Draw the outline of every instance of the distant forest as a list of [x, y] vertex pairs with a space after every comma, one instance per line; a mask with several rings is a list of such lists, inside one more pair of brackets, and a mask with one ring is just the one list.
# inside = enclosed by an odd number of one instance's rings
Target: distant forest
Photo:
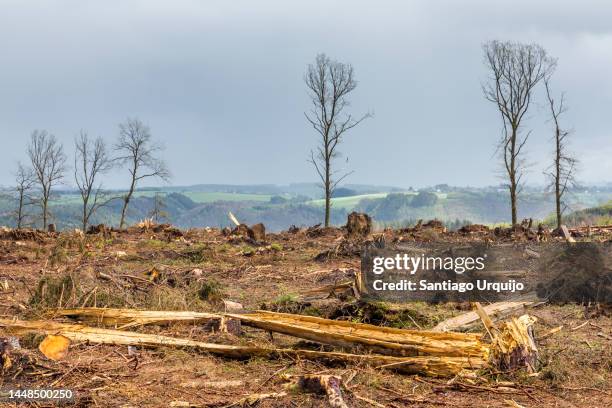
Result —
[[[307, 226], [320, 223], [324, 214], [320, 192], [315, 182], [285, 186], [263, 185], [255, 186], [207, 185], [186, 187], [152, 188], [141, 189], [136, 192], [127, 214], [127, 223], [131, 224], [146, 218], [155, 218], [159, 222], [166, 222], [185, 228], [210, 226], [221, 227], [232, 225], [227, 215], [231, 210], [241, 222], [250, 223], [263, 222], [270, 231], [286, 230], [290, 225]], [[422, 219], [440, 219], [451, 229], [470, 223], [480, 223], [492, 225], [508, 223], [509, 205], [505, 190], [500, 187], [478, 188], [464, 188], [439, 185], [417, 191], [413, 189], [403, 190], [392, 187], [357, 185], [349, 185], [337, 189], [332, 203], [331, 220], [332, 225], [343, 225], [350, 211], [366, 212], [372, 216], [377, 227], [411, 225]], [[612, 187], [578, 188], [568, 195], [573, 212], [568, 212], [567, 221], [569, 225], [584, 223], [609, 223], [612, 205], [608, 203], [612, 198]], [[51, 218], [60, 229], [79, 228], [79, 212], [81, 208], [75, 191], [60, 191], [53, 195], [50, 206]], [[520, 217], [546, 221], [553, 226], [554, 197], [550, 194], [533, 188], [523, 194], [519, 213]], [[99, 209], [91, 219], [90, 224], [118, 225], [122, 202], [115, 199]], [[0, 225], [14, 226], [12, 197], [6, 196], [0, 202]]]

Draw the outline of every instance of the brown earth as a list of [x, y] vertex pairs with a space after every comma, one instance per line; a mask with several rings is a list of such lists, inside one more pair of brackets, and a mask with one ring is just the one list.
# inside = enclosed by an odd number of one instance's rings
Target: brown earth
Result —
[[[465, 304], [428, 305], [419, 303], [404, 305], [360, 304], [345, 292], [324, 300], [298, 296], [314, 289], [351, 280], [358, 269], [360, 241], [346, 241], [344, 229], [317, 228], [265, 235], [265, 242], [213, 229], [178, 231], [170, 226], [162, 228], [131, 228], [127, 233], [98, 227], [99, 234], [23, 232], [0, 233], [0, 313], [2, 318], [36, 319], [53, 317], [53, 308], [86, 306], [139, 308], [157, 310], [223, 311], [222, 298], [242, 303], [247, 310], [262, 308], [408, 328], [431, 328], [443, 319], [465, 312]], [[13, 365], [0, 374], [0, 391], [12, 388], [69, 388], [77, 393], [76, 406], [131, 407], [197, 406], [208, 407], [230, 406], [250, 394], [283, 391], [282, 374], [330, 374], [343, 378], [345, 400], [350, 407], [404, 407], [408, 406], [509, 407], [512, 401], [526, 407], [612, 407], [611, 356], [612, 320], [604, 312], [575, 305], [542, 305], [528, 311], [540, 319], [536, 326], [536, 336], [563, 324], [563, 329], [539, 342], [541, 366], [535, 377], [522, 372], [504, 373], [482, 372], [478, 378], [435, 379], [403, 375], [362, 365], [332, 366], [315, 361], [288, 359], [270, 360], [255, 358], [245, 361], [228, 360], [186, 349], [167, 348], [145, 349], [106, 345], [72, 344], [65, 359], [51, 362], [36, 349], [42, 339], [35, 336], [19, 336], [19, 348], [9, 351]], [[200, 324], [173, 324], [165, 327], [145, 326], [138, 331], [193, 339], [214, 343], [293, 347], [298, 339], [244, 327], [242, 336], [212, 332]], [[401, 231], [387, 230], [373, 237], [375, 241], [490, 240], [516, 240], [539, 239], [537, 235], [519, 229], [497, 232], [480, 227], [449, 233], [435, 223]], [[285, 397], [262, 400], [257, 407], [327, 407], [327, 398], [319, 395], [290, 392]], [[301, 341], [300, 347], [325, 350], [329, 348]], [[8, 339], [12, 336], [0, 328], [0, 338]], [[507, 381], [515, 384], [508, 391], [504, 386]]]

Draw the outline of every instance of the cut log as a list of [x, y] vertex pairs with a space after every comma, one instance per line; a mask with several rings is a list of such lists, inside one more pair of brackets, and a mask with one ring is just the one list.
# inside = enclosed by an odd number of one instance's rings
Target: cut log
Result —
[[270, 357], [283, 355], [312, 359], [347, 362], [363, 362], [408, 373], [438, 376], [452, 375], [466, 368], [480, 368], [491, 365], [501, 369], [525, 367], [531, 370], [535, 368], [537, 353], [532, 327], [536, 319], [525, 315], [496, 326], [486, 312], [479, 304], [475, 304], [478, 313], [492, 337], [492, 344], [483, 343], [480, 333], [460, 333], [397, 329], [307, 316], [261, 311], [255, 313], [214, 315], [189, 312], [134, 311], [119, 309], [77, 309], [58, 311], [65, 316], [79, 317], [105, 323], [123, 323], [128, 326], [155, 322], [190, 321], [224, 318], [237, 320], [245, 325], [276, 332], [320, 343], [360, 350], [365, 349], [378, 354], [351, 354], [336, 352], [325, 352], [211, 344], [184, 339], [58, 323], [45, 321], [39, 322], [0, 320], [0, 325], [13, 330], [62, 335], [71, 340], [126, 345], [189, 347], [228, 357], [243, 358], [254, 356]]
[[[439, 323], [431, 330], [436, 331], [467, 331], [476, 328], [480, 323], [480, 319], [478, 315], [475, 311], [471, 311], [452, 318], [450, 318]], [[533, 304], [533, 301], [529, 300], [525, 300], [523, 301], [513, 301], [493, 303], [483, 307], [488, 316], [494, 321], [502, 320], [518, 312], [523, 312], [526, 307]]]
[[263, 311], [245, 314], [228, 314], [220, 315], [191, 312], [147, 311], [124, 309], [109, 309], [83, 308], [81, 309], [64, 309], [56, 311], [59, 315], [72, 317], [86, 321], [125, 328], [146, 324], [168, 323], [174, 321], [205, 321], [224, 318], [239, 321], [244, 325], [292, 336], [320, 343], [349, 348], [364, 348], [379, 354], [399, 356], [436, 356], [471, 357], [486, 361], [490, 347], [480, 340], [481, 333], [457, 333], [399, 329], [298, 315]]
[[320, 343], [350, 348], [361, 347], [380, 354], [402, 356], [416, 356], [420, 355], [439, 356], [472, 357], [487, 360], [489, 346], [480, 341], [481, 334], [472, 334], [399, 329], [341, 321], [332, 320], [315, 317], [263, 311], [255, 313], [230, 316], [240, 319], [243, 325], [249, 326], [293, 336]]
[[122, 328], [127, 328], [151, 324], [156, 324], [161, 325], [176, 322], [207, 322], [213, 320], [219, 321], [222, 315], [201, 312], [179, 311], [154, 311], [130, 309], [94, 308], [75, 308], [73, 309], [60, 309], [52, 312], [52, 314], [57, 315], [74, 318], [89, 323], [93, 323]]
[[64, 359], [67, 353], [68, 349], [70, 345], [70, 340], [63, 336], [58, 336], [50, 334], [40, 343], [38, 348], [40, 352], [50, 359], [56, 361]]
[[269, 355], [272, 350], [256, 347], [215, 344], [165, 336], [126, 331], [92, 327], [81, 325], [60, 323], [49, 321], [31, 321], [0, 319], [0, 327], [4, 327], [8, 331], [15, 334], [34, 333], [61, 335], [74, 342], [86, 342], [102, 344], [111, 344], [150, 347], [166, 346], [173, 347], [188, 347], [219, 355], [236, 358], [246, 358], [259, 355]]
[[5, 319], [0, 319], [0, 328], [15, 335], [31, 333], [61, 335], [74, 342], [86, 342], [100, 344], [109, 344], [148, 347], [185, 347], [225, 357], [242, 359], [253, 357], [276, 358], [284, 356], [314, 360], [359, 364], [363, 363], [384, 368], [388, 368], [411, 374], [419, 374], [440, 377], [445, 377], [455, 375], [465, 369], [478, 369], [485, 366], [485, 362], [477, 358], [455, 357], [419, 357], [405, 358], [368, 354], [362, 355], [337, 352], [328, 352], [293, 349], [278, 349], [249, 346], [239, 346], [208, 343], [187, 339], [125, 331], [90, 327], [82, 325], [58, 323], [50, 321], [28, 321]]

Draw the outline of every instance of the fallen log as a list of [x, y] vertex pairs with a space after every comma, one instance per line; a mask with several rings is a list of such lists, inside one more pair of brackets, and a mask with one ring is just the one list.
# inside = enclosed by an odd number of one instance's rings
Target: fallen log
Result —
[[353, 281], [346, 281], [335, 284], [327, 285], [313, 289], [308, 290], [300, 292], [300, 296], [307, 298], [313, 297], [317, 295], [331, 296], [348, 291], [348, 290], [352, 290], [354, 283]]
[[[472, 311], [450, 318], [439, 323], [431, 331], [467, 331], [476, 328], [480, 323], [480, 319], [478, 315], [475, 311]], [[525, 300], [521, 301], [512, 301], [498, 302], [482, 307], [493, 321], [502, 320], [520, 311], [524, 310], [526, 306], [532, 305], [535, 302], [531, 300]]]
[[241, 346], [207, 343], [188, 339], [118, 330], [98, 328], [75, 324], [68, 324], [49, 321], [29, 321], [5, 319], [0, 319], [0, 327], [11, 334], [20, 335], [30, 333], [61, 335], [74, 342], [81, 342], [148, 347], [185, 347], [229, 358], [235, 358], [244, 359], [253, 357], [278, 358], [285, 356], [304, 359], [357, 364], [368, 364], [382, 368], [387, 368], [409, 374], [419, 374], [438, 377], [445, 377], [455, 375], [465, 369], [478, 369], [486, 366], [485, 361], [477, 358], [457, 357], [395, 357], [371, 354], [352, 354], [337, 352], [328, 352], [294, 349], [280, 349], [249, 346]]
[[167, 346], [172, 347], [188, 347], [218, 355], [236, 358], [245, 358], [253, 356], [269, 354], [270, 350], [256, 347], [215, 344], [202, 342], [186, 339], [128, 331], [91, 327], [83, 325], [60, 323], [49, 321], [32, 321], [0, 319], [0, 326], [13, 334], [33, 333], [60, 335], [74, 342], [86, 342], [104, 344], [129, 345], [147, 347]]
[[476, 357], [484, 360], [488, 358], [489, 347], [480, 340], [481, 334], [473, 334], [399, 329], [342, 321], [331, 320], [315, 317], [262, 311], [255, 313], [229, 316], [241, 320], [243, 325], [260, 328], [264, 330], [273, 331], [321, 343], [350, 348], [359, 346], [380, 354], [404, 356], [428, 355], [435, 356]]
[[128, 328], [150, 324], [156, 324], [160, 325], [175, 322], [206, 322], [214, 320], [221, 321], [221, 315], [217, 314], [199, 312], [183, 311], [156, 311], [129, 309], [95, 308], [75, 308], [73, 309], [63, 309], [55, 310], [49, 314], [56, 315], [78, 319], [84, 322], [124, 328]]
[[[405, 372], [433, 375], [457, 373], [463, 368], [479, 368], [489, 364], [503, 369], [524, 366], [532, 369], [537, 358], [537, 348], [534, 341], [532, 327], [536, 319], [526, 315], [510, 320], [498, 328], [480, 305], [476, 303], [477, 311], [493, 340], [491, 345], [481, 341], [481, 334], [425, 331], [399, 329], [325, 319], [315, 317], [262, 311], [246, 314], [225, 314], [221, 317], [239, 320], [245, 325], [289, 335], [325, 344], [356, 349], [366, 349], [377, 354], [351, 354], [335, 352], [319, 352], [304, 350], [278, 349], [210, 344], [183, 339], [93, 328], [49, 322], [42, 322], [48, 325], [46, 333], [59, 333], [72, 340], [100, 341], [95, 335], [111, 333], [111, 337], [102, 341], [114, 344], [187, 346], [213, 353], [232, 357], [269, 356], [285, 354], [289, 356], [347, 362], [367, 362], [385, 368], [399, 369]], [[172, 312], [164, 312], [165, 319], [169, 320]], [[80, 313], [86, 315], [91, 309], [80, 309]], [[20, 322], [21, 326], [27, 327], [33, 322]], [[82, 338], [84, 331], [94, 336]], [[61, 330], [64, 326], [68, 327], [68, 335]], [[140, 311], [131, 311], [133, 319]], [[0, 320], [1, 325], [11, 320]]]
[[119, 325], [123, 328], [146, 324], [168, 323], [174, 321], [205, 321], [215, 319], [234, 319], [244, 325], [292, 336], [320, 343], [349, 348], [361, 347], [379, 354], [401, 356], [434, 356], [475, 357], [484, 360], [488, 358], [488, 345], [481, 342], [479, 333], [472, 334], [399, 329], [298, 315], [263, 311], [245, 314], [229, 314], [220, 315], [192, 312], [150, 311], [119, 309], [80, 308], [82, 309], [60, 309], [55, 312], [60, 315], [111, 326]]

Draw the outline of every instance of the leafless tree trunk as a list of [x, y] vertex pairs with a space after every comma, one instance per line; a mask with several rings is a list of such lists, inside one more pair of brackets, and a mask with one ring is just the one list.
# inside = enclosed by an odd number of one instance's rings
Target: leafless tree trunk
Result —
[[123, 164], [127, 164], [130, 175], [130, 186], [127, 193], [123, 198], [124, 203], [122, 209], [120, 223], [120, 228], [124, 228], [127, 208], [139, 181], [146, 178], [157, 177], [165, 180], [169, 179], [170, 174], [164, 161], [155, 156], [161, 149], [159, 146], [153, 143], [149, 127], [145, 125], [138, 119], [127, 119], [126, 122], [119, 125], [120, 130], [119, 139], [114, 148], [118, 152], [119, 156], [116, 160]]
[[155, 193], [154, 200], [154, 206], [150, 213], [149, 212], [149, 217], [153, 219], [155, 223], [159, 223], [163, 219], [167, 219], [168, 215], [164, 198], [161, 193]]
[[508, 179], [508, 188], [510, 192], [512, 224], [517, 225], [517, 199], [521, 192], [525, 167], [524, 148], [529, 136], [530, 131], [523, 135], [521, 131], [522, 122], [529, 108], [535, 86], [544, 78], [550, 75], [555, 69], [556, 61], [548, 56], [545, 50], [540, 45], [493, 41], [484, 44], [485, 64], [492, 74], [489, 81], [482, 87], [486, 99], [495, 104], [501, 115], [503, 124], [503, 132], [498, 146], [503, 160], [503, 166]]
[[34, 176], [32, 170], [23, 166], [20, 162], [18, 166], [15, 176], [16, 185], [15, 190], [17, 194], [17, 208], [15, 212], [16, 224], [17, 229], [21, 229], [24, 225], [26, 219], [28, 215], [25, 211], [25, 207], [30, 204], [32, 204], [32, 199], [28, 194], [34, 185]]
[[351, 173], [346, 173], [338, 177], [336, 172], [332, 170], [333, 159], [339, 155], [337, 148], [346, 132], [356, 126], [371, 115], [368, 113], [357, 119], [344, 112], [349, 103], [347, 99], [348, 94], [356, 88], [357, 84], [354, 78], [354, 74], [352, 65], [331, 60], [324, 54], [318, 54], [314, 64], [309, 65], [305, 80], [313, 106], [311, 113], [305, 113], [306, 118], [320, 136], [320, 142], [315, 152], [311, 150], [311, 157], [309, 161], [313, 164], [322, 182], [325, 195], [325, 226], [329, 226], [330, 220], [331, 197], [336, 186]]
[[99, 137], [93, 140], [90, 139], [85, 131], [81, 131], [79, 137], [75, 141], [75, 181], [82, 199], [82, 230], [85, 232], [91, 217], [97, 209], [109, 202], [109, 200], [101, 201], [103, 197], [102, 185], [97, 183], [99, 176], [110, 170], [112, 166], [112, 162], [108, 155], [105, 143], [103, 139]]
[[32, 166], [35, 179], [41, 190], [41, 202], [43, 228], [47, 228], [49, 215], [48, 206], [52, 188], [62, 180], [64, 176], [66, 159], [62, 145], [58, 143], [54, 135], [50, 134], [44, 130], [40, 131], [36, 130], [32, 133], [30, 143], [27, 150]]
[[563, 198], [568, 187], [575, 183], [574, 175], [577, 163], [577, 159], [571, 156], [567, 151], [566, 139], [570, 132], [561, 128], [559, 118], [566, 110], [564, 103], [564, 95], [561, 94], [559, 101], [555, 101], [550, 88], [550, 78], [546, 77], [544, 80], [549, 107], [554, 128], [554, 159], [551, 167], [551, 171], [547, 173], [551, 180], [551, 185], [554, 189], [555, 197], [557, 227], [559, 228], [562, 223], [562, 215], [565, 209]]

